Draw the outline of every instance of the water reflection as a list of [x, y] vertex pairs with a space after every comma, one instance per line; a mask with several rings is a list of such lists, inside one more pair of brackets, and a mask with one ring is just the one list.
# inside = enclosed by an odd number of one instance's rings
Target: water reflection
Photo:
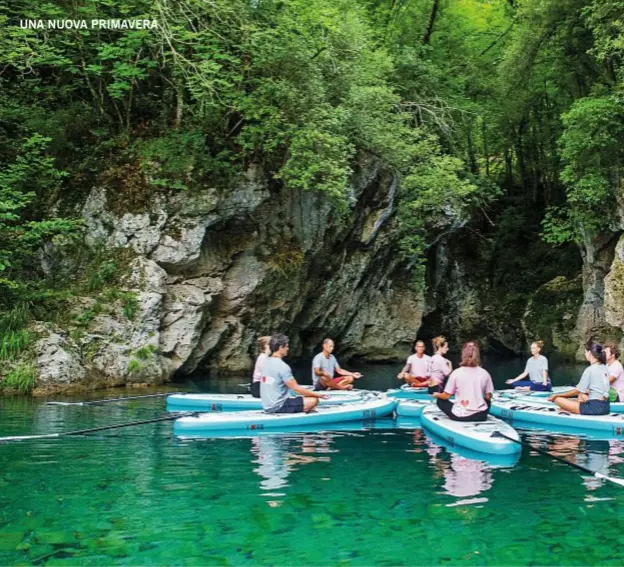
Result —
[[260, 488], [264, 491], [271, 491], [270, 496], [283, 496], [285, 493], [275, 493], [274, 491], [287, 487], [289, 475], [303, 465], [315, 462], [329, 462], [331, 457], [317, 455], [321, 453], [330, 453], [333, 436], [329, 433], [322, 434], [303, 434], [295, 436], [283, 436], [275, 435], [259, 436], [251, 439], [251, 452], [256, 458], [253, 463], [259, 465], [253, 470], [261, 477]]
[[[618, 452], [622, 450], [620, 441], [614, 441], [566, 436], [549, 437], [542, 440], [542, 448], [554, 455], [560, 457], [596, 472], [606, 475], [610, 475], [610, 465], [616, 463], [616, 459], [610, 458], [611, 452], [611, 443], [615, 444], [614, 450]], [[588, 490], [595, 490], [604, 484], [604, 480], [588, 476], [583, 476], [583, 483]]]

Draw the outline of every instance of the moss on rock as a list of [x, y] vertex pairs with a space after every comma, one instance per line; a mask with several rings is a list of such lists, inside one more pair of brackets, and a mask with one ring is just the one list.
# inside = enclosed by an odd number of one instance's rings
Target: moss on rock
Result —
[[546, 351], [551, 353], [556, 352], [561, 358], [573, 360], [577, 351], [579, 340], [575, 332], [578, 314], [583, 301], [583, 288], [581, 275], [573, 279], [569, 279], [559, 276], [540, 286], [532, 296], [527, 306], [523, 319], [523, 327], [528, 341], [540, 340], [544, 342]]

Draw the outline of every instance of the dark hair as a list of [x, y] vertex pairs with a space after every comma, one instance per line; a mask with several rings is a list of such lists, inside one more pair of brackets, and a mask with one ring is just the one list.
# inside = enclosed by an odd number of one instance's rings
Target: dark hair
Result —
[[608, 347], [613, 355], [616, 359], [619, 358], [620, 352], [619, 345], [615, 343], [611, 342], [608, 343], [605, 343], [604, 347], [605, 351]]
[[258, 338], [257, 342], [259, 351], [262, 353], [270, 342], [271, 336], [262, 336]]
[[536, 344], [537, 348], [538, 347], [540, 354], [543, 352], [544, 344], [545, 343], [541, 340], [532, 341], [534, 342], [530, 344]]
[[419, 339], [415, 341], [413, 347], [413, 351], [416, 352], [416, 348], [419, 343], [420, 343], [424, 346], [426, 346], [424, 341]]
[[603, 364], [607, 363], [606, 362], [606, 357], [603, 346], [590, 340], [586, 345], [586, 350], [590, 352], [595, 358]]
[[289, 339], [286, 335], [280, 334], [272, 335], [270, 339], [269, 346], [272, 354], [279, 350], [282, 347], [289, 344]]
[[480, 350], [478, 344], [474, 341], [469, 341], [463, 345], [461, 356], [460, 366], [469, 367], [477, 367], [481, 365], [480, 354]]
[[434, 351], [436, 351], [443, 347], [447, 345], [447, 341], [445, 337], [443, 336], [438, 336], [433, 339], [432, 340]]

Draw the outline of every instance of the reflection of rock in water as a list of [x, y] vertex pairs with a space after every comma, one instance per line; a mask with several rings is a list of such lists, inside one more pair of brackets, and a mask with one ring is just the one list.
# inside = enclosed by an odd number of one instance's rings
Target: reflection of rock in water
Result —
[[[590, 469], [594, 472], [598, 472], [609, 476], [609, 459], [610, 443], [606, 440], [600, 440], [586, 439], [581, 441], [576, 461], [580, 465]], [[591, 490], [595, 490], [603, 484], [603, 480], [585, 476], [583, 481], [586, 487]]]
[[289, 466], [286, 461], [286, 451], [288, 440], [279, 437], [267, 436], [260, 436], [252, 439], [251, 453], [256, 455], [258, 467], [253, 470], [265, 479], [260, 482], [260, 487], [264, 490], [270, 491], [282, 488], [288, 485], [287, 480], [290, 470]]
[[450, 456], [450, 464], [444, 473], [445, 477], [444, 489], [451, 495], [458, 497], [464, 497], [477, 495], [484, 491], [489, 490], [492, 485], [492, 475], [487, 464], [481, 461], [466, 458], [452, 454]]

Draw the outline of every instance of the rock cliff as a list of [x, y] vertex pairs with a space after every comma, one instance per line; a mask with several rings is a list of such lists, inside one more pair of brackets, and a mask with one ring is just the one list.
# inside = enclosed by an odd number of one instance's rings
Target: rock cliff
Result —
[[[89, 248], [126, 249], [133, 252], [126, 274], [120, 275], [122, 290], [134, 294], [136, 305], [130, 318], [121, 301], [113, 300], [94, 311], [92, 298], [84, 297], [75, 302], [76, 317], [90, 309], [97, 314], [82, 325], [80, 334], [70, 325], [39, 333], [37, 365], [42, 384], [80, 382], [158, 382], [197, 371], [249, 372], [258, 336], [280, 331], [291, 337], [291, 357], [309, 357], [326, 335], [336, 339], [338, 352], [345, 357], [360, 356], [372, 360], [403, 358], [408, 352], [422, 318], [422, 303], [397, 255], [398, 231], [393, 213], [397, 182], [375, 157], [362, 157], [352, 177], [349, 213], [341, 217], [321, 194], [281, 189], [267, 181], [261, 171], [252, 167], [238, 185], [223, 192], [213, 188], [175, 193], [156, 193], [142, 206], [124, 211], [123, 195], [113, 193], [108, 187], [95, 187], [81, 209], [86, 223], [85, 243]], [[72, 371], [81, 366], [85, 372]]]

